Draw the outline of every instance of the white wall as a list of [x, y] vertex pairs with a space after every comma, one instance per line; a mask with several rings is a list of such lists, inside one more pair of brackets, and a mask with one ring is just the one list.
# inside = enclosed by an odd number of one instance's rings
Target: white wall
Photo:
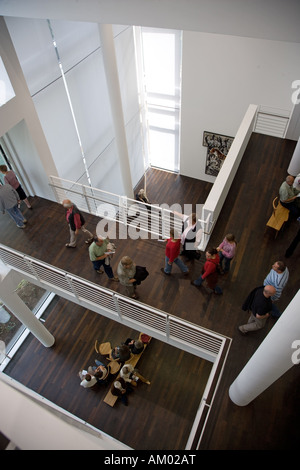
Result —
[[57, 171], [51, 156], [49, 148], [33, 103], [22, 71], [12, 43], [9, 36], [4, 20], [0, 16], [0, 54], [13, 87], [16, 96], [4, 105], [0, 107], [0, 137], [7, 133], [16, 151], [18, 150], [20, 159], [25, 173], [21, 176], [30, 181], [35, 190], [35, 193], [49, 199], [54, 199], [48, 184], [47, 174], [53, 174], [57, 176]]
[[171, 29], [178, 29], [194, 31], [215, 32], [246, 37], [255, 37], [269, 39], [276, 39], [284, 41], [300, 42], [299, 14], [300, 8], [300, 0], [187, 0], [162, 0], [158, 1], [142, 0], [72, 0], [53, 0], [49, 1], [33, 0], [0, 0], [0, 13], [4, 16], [18, 16], [26, 18], [39, 18], [62, 19], [112, 24], [137, 25]]
[[183, 35], [182, 96], [181, 117], [182, 121], [181, 134], [181, 174], [207, 181], [213, 182], [216, 178], [205, 174], [206, 147], [202, 147], [203, 131], [213, 132], [234, 137], [242, 119], [250, 103], [278, 108], [291, 111], [293, 106], [291, 99], [292, 91], [291, 84], [296, 78], [300, 78], [300, 61], [295, 59], [300, 57], [300, 45], [296, 43], [273, 41], [185, 31]]
[[9, 378], [4, 374], [0, 374], [0, 388], [1, 396], [0, 405], [1, 421], [0, 426], [1, 432], [17, 446], [20, 450], [111, 450], [116, 452], [122, 450], [129, 450], [129, 447], [88, 425], [78, 419], [25, 387]]
[[[300, 62], [294, 59], [299, 56], [300, 47], [298, 43], [283, 42], [185, 31], [183, 35], [182, 92], [181, 123], [181, 174], [211, 182], [216, 178], [205, 174], [206, 148], [202, 146], [203, 130], [234, 136], [250, 103], [261, 104], [288, 110], [292, 110], [291, 93], [291, 83], [300, 76]], [[37, 195], [49, 198], [49, 192], [47, 186], [47, 175], [58, 173], [62, 177], [79, 181], [86, 184], [82, 164], [63, 138], [68, 134], [64, 130], [64, 122], [59, 122], [59, 108], [61, 100], [53, 107], [54, 100], [50, 101], [51, 112], [47, 112], [47, 107], [44, 101], [41, 106], [36, 94], [34, 98], [41, 118], [42, 129], [25, 83], [20, 87], [24, 79], [11, 44], [6, 50], [5, 43], [1, 40], [3, 55], [18, 96], [1, 108], [0, 135], [10, 129], [24, 119], [33, 143], [33, 151], [23, 155], [22, 165], [30, 175], [38, 172], [40, 182], [35, 182], [34, 188]], [[129, 153], [131, 162], [132, 180], [134, 186], [143, 175], [143, 149], [139, 130], [138, 95], [134, 65], [134, 45], [132, 28], [124, 26], [116, 29], [116, 50]], [[89, 110], [80, 111], [85, 102], [85, 90], [80, 79], [82, 99], [76, 102], [76, 108], [80, 130], [86, 132], [88, 145], [88, 162], [95, 186], [111, 192], [122, 193], [122, 182], [110, 125], [108, 103], [103, 104], [107, 110], [99, 122], [99, 136], [94, 130], [97, 140], [88, 139], [91, 126], [87, 126], [87, 120], [82, 118]], [[103, 81], [97, 82], [96, 72], [94, 89], [103, 85]], [[76, 80], [70, 82], [74, 94], [76, 90]], [[104, 133], [105, 116], [108, 116], [107, 122], [108, 126]], [[101, 158], [96, 158], [100, 146], [102, 152]], [[29, 56], [34, 64], [34, 55], [29, 50]], [[14, 18], [9, 18], [8, 24], [12, 25]], [[5, 25], [0, 34], [5, 35]], [[24, 20], [17, 18], [18, 25]], [[22, 47], [22, 37], [18, 44]], [[75, 146], [75, 133], [72, 138]], [[78, 80], [83, 75], [77, 75]], [[22, 143], [22, 138], [17, 146]]]
[[[5, 19], [19, 60], [26, 80], [32, 99], [26, 91], [32, 107], [36, 110], [52, 156], [47, 158], [52, 160], [60, 177], [89, 185], [82, 157], [83, 151], [92, 186], [108, 191], [120, 194], [124, 193], [123, 183], [118, 154], [114, 139], [114, 131], [106, 82], [99, 32], [96, 23], [88, 23], [61, 21], [51, 21], [51, 27], [56, 41], [58, 53], [65, 74], [69, 95], [69, 99], [62, 79], [47, 20], [16, 18], [9, 17]], [[144, 172], [139, 112], [139, 101], [136, 72], [133, 28], [125, 26], [114, 26], [114, 33], [125, 126], [133, 186], [137, 184]], [[34, 172], [36, 167], [31, 167], [26, 154], [21, 152], [23, 166]], [[20, 147], [21, 140], [16, 130], [12, 133], [16, 147]], [[44, 190], [34, 184], [35, 194], [46, 197]], [[18, 90], [18, 98], [23, 98], [24, 90]], [[24, 116], [24, 109], [18, 109], [19, 113]], [[57, 174], [52, 172], [40, 177], [45, 178], [51, 174]], [[71, 111], [70, 102], [73, 108], [74, 116]], [[42, 161], [44, 151], [39, 157]], [[75, 117], [77, 129], [74, 123], [73, 116]]]

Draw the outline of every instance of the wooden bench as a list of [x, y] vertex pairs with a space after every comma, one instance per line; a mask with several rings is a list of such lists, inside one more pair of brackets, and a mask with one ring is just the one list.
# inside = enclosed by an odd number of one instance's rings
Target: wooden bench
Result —
[[272, 228], [277, 231], [276, 232], [275, 238], [276, 238], [278, 233], [282, 228], [285, 222], [288, 220], [289, 216], [289, 210], [281, 205], [279, 201], [277, 196], [273, 201], [273, 212], [271, 216], [266, 225]]
[[[149, 339], [148, 343], [144, 343], [144, 349], [138, 354], [131, 354], [131, 357], [124, 363], [129, 364], [130, 364], [134, 367], [136, 366], [140, 358], [145, 350], [151, 339], [151, 337], [149, 337]], [[107, 404], [112, 407], [114, 406], [118, 398], [118, 397], [112, 394], [110, 389], [106, 395], [103, 401]], [[120, 374], [118, 374], [118, 375], [114, 380], [114, 381], [119, 379], [117, 378], [120, 378]], [[141, 339], [142, 333], [140, 333], [139, 338], [140, 339]]]

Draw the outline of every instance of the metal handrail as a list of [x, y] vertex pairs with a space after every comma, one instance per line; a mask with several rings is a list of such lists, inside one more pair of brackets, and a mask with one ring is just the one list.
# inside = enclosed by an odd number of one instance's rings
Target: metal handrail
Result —
[[[54, 176], [49, 176], [50, 186], [52, 188], [57, 202], [61, 203], [63, 199], [70, 199], [77, 205], [79, 209], [94, 215], [101, 217], [98, 210], [99, 204], [110, 204], [116, 211], [112, 214], [104, 216], [108, 220], [115, 221], [129, 227], [132, 223], [131, 216], [133, 215], [129, 212], [139, 213], [138, 221], [140, 230], [152, 235], [163, 238], [169, 235], [169, 221], [173, 220], [174, 226], [180, 233], [182, 221], [175, 217], [173, 212], [157, 204], [146, 204], [140, 201], [116, 194], [87, 186], [80, 183], [75, 183], [69, 180]], [[198, 224], [206, 235], [210, 234], [212, 230], [213, 224], [209, 215], [206, 219], [198, 218]], [[90, 209], [93, 204], [94, 210]], [[145, 206], [149, 207], [149, 213], [146, 207]]]
[[156, 338], [178, 347], [212, 362], [216, 360], [224, 342], [225, 337], [175, 316], [149, 306], [75, 275], [0, 244], [0, 258], [3, 263], [19, 272], [30, 281], [67, 299], [126, 325], [146, 332]]

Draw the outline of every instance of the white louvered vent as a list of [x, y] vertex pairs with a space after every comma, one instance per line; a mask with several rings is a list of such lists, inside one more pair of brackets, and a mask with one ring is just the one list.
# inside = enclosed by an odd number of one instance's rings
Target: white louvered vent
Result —
[[285, 110], [276, 109], [264, 106], [260, 106], [257, 115], [256, 124], [255, 122], [254, 132], [277, 137], [284, 138], [286, 133], [287, 128], [290, 116], [290, 112]]

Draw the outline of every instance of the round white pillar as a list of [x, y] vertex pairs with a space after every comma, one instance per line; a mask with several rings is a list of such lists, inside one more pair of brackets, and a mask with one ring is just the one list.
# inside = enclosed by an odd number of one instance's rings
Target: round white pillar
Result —
[[289, 165], [288, 170], [288, 174], [294, 176], [298, 175], [300, 172], [300, 138], [299, 138]]
[[2, 264], [0, 272], [0, 297], [3, 303], [24, 326], [28, 328], [33, 335], [46, 347], [51, 347], [55, 342], [54, 337], [36, 317], [33, 313], [21, 299], [15, 291], [20, 280], [17, 273], [4, 269]]
[[292, 367], [295, 365], [295, 348], [299, 348], [296, 343], [300, 344], [300, 323], [299, 319], [300, 303], [300, 289], [259, 347], [241, 372], [229, 388], [229, 394], [230, 398], [236, 405], [243, 406], [247, 405]]
[[121, 96], [119, 80], [113, 35], [112, 26], [113, 25], [101, 24], [99, 26], [100, 35], [106, 78], [110, 101], [114, 127], [115, 132], [115, 136], [118, 154], [125, 194], [129, 198], [133, 198], [133, 191], [127, 143], [125, 129], [123, 110]]

